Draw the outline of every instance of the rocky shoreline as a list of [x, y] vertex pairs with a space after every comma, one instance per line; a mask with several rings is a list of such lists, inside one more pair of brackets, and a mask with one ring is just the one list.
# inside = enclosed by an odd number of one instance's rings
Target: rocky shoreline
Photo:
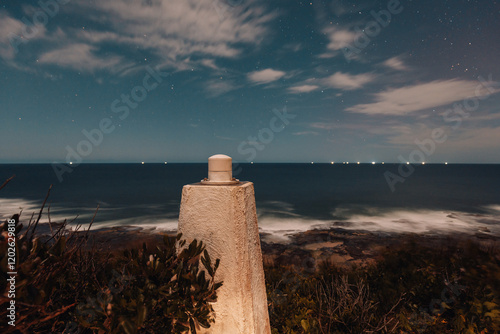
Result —
[[[470, 242], [478, 243], [483, 248], [493, 248], [500, 249], [500, 237], [486, 233], [478, 232], [474, 235], [456, 233], [444, 235], [430, 234], [396, 233], [378, 233], [347, 230], [339, 228], [314, 230], [288, 235], [290, 241], [286, 243], [274, 243], [267, 241], [266, 234], [261, 234], [261, 246], [265, 264], [271, 265], [287, 265], [299, 267], [305, 269], [315, 269], [322, 261], [332, 263], [339, 267], [362, 267], [377, 261], [385, 251], [410, 243], [414, 243], [428, 247], [433, 247], [437, 250], [442, 246], [450, 243], [463, 244]], [[144, 242], [151, 248], [162, 243], [164, 235], [175, 236], [175, 232], [165, 232], [159, 231], [154, 228], [144, 228], [136, 226], [127, 226], [125, 227], [112, 227], [88, 231], [81, 231], [75, 232], [77, 238], [88, 238], [87, 247], [112, 252], [118, 251], [133, 247], [141, 247]]]
[[485, 248], [500, 247], [500, 237], [479, 232], [474, 235], [458, 234], [438, 235], [434, 234], [392, 233], [380, 233], [346, 230], [338, 228], [324, 230], [312, 230], [292, 235], [290, 243], [282, 245], [262, 243], [262, 249], [266, 259], [276, 264], [291, 264], [306, 268], [312, 265], [317, 265], [325, 261], [332, 263], [339, 267], [365, 266], [378, 260], [383, 253], [399, 246], [411, 243], [433, 248], [437, 250], [443, 245], [451, 243], [462, 244], [469, 242], [475, 242]]

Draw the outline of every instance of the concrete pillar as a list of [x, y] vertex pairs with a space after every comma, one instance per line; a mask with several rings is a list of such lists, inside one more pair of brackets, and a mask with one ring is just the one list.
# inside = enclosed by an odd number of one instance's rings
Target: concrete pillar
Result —
[[215, 277], [215, 281], [223, 281], [223, 286], [218, 290], [218, 300], [213, 305], [215, 316], [215, 323], [207, 330], [202, 329], [201, 333], [224, 334], [271, 334], [270, 328], [262, 258], [258, 227], [253, 182], [240, 182], [232, 178], [231, 158], [223, 155], [217, 155], [209, 158], [209, 178], [199, 183], [183, 186], [178, 232], [182, 233], [188, 244], [194, 239], [203, 241], [212, 260], [220, 258], [220, 265]]

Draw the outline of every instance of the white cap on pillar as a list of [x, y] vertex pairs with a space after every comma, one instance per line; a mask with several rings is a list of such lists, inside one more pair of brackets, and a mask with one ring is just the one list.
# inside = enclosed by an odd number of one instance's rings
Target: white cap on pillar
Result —
[[226, 155], [219, 154], [209, 157], [208, 162], [208, 179], [205, 179], [201, 182], [204, 184], [214, 184], [219, 185], [232, 184], [236, 184], [240, 182], [232, 177], [232, 158]]

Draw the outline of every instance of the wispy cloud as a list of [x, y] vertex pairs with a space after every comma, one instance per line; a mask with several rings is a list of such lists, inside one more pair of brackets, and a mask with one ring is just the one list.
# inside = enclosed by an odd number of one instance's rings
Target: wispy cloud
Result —
[[471, 121], [489, 121], [500, 120], [500, 113], [489, 113], [491, 114], [481, 115], [475, 115], [477, 114], [471, 115]]
[[369, 73], [365, 73], [354, 75], [341, 72], [337, 72], [327, 77], [321, 78], [310, 78], [299, 83], [294, 86], [288, 88], [288, 92], [294, 94], [299, 94], [312, 92], [318, 89], [324, 89], [333, 88], [345, 91], [349, 91], [363, 88], [367, 84], [373, 81], [376, 77], [376, 75]]
[[8, 16], [6, 12], [0, 11], [0, 56], [4, 59], [9, 60], [13, 58], [15, 54], [15, 50], [10, 43], [10, 39], [12, 34], [17, 35], [21, 35], [20, 32], [23, 26], [22, 22]]
[[361, 35], [361, 32], [356, 32], [349, 30], [345, 28], [341, 28], [330, 26], [324, 29], [323, 31], [327, 36], [329, 40], [329, 44], [327, 45], [327, 49], [331, 51], [338, 51], [348, 46], [353, 43], [355, 39]]
[[126, 0], [104, 1], [90, 4], [85, 0], [80, 0], [74, 3], [73, 11], [79, 11], [83, 8], [92, 13], [100, 23], [106, 23], [109, 28], [100, 30], [87, 31], [81, 34], [80, 38], [97, 43], [117, 43], [141, 48], [155, 53], [158, 57], [172, 61], [180, 61], [194, 55], [203, 55], [233, 58], [241, 54], [243, 45], [259, 45], [268, 32], [266, 25], [275, 17], [275, 13], [267, 13], [262, 7], [255, 4], [251, 6], [236, 6], [225, 12], [222, 21], [212, 0], [170, 0], [130, 1]]
[[219, 70], [219, 67], [215, 64], [215, 60], [213, 59], [204, 59], [199, 62], [204, 66], [212, 69]]
[[231, 91], [240, 88], [233, 81], [227, 80], [214, 79], [208, 81], [205, 86], [204, 89], [208, 96], [212, 97], [216, 97], [222, 95]]
[[322, 80], [324, 84], [330, 87], [345, 90], [353, 90], [361, 88], [366, 84], [372, 81], [375, 77], [373, 74], [365, 73], [366, 74], [352, 75], [346, 73], [338, 72]]
[[[0, 11], [0, 58], [9, 61], [14, 59], [16, 54], [20, 51], [24, 43], [27, 43], [31, 39], [33, 40], [45, 37], [47, 31], [45, 26], [39, 24], [34, 26], [30, 26], [28, 30], [23, 22], [12, 17], [5, 11]], [[30, 38], [22, 34], [24, 30], [30, 32]]]
[[293, 133], [292, 134], [296, 136], [311, 135], [319, 135], [319, 133], [315, 131], [302, 131]]
[[383, 65], [394, 70], [401, 71], [407, 71], [409, 68], [402, 60], [400, 57], [393, 57], [383, 62], [382, 65]]
[[302, 43], [291, 43], [284, 45], [284, 49], [288, 51], [289, 50], [295, 52], [297, 52], [303, 49], [303, 47]]
[[60, 49], [53, 50], [40, 55], [39, 62], [43, 64], [54, 64], [62, 67], [66, 67], [82, 71], [94, 72], [95, 70], [110, 69], [114, 69], [118, 70], [117, 66], [121, 64], [121, 68], [125, 67], [122, 56], [97, 56], [96, 54], [97, 48], [83, 43], [78, 43], [76, 44], [68, 45]]
[[[86, 0], [73, 0], [60, 9], [70, 17], [74, 14], [86, 17], [91, 23], [83, 30], [64, 27], [64, 33], [58, 35], [57, 40], [44, 35], [53, 35], [54, 31], [47, 34], [45, 30], [30, 41], [45, 38], [46, 42], [30, 57], [42, 57], [44, 63], [82, 71], [93, 71], [97, 69], [115, 73], [131, 62], [136, 62], [135, 55], [139, 50], [157, 63], [152, 65], [168, 66], [180, 70], [201, 66], [214, 69], [215, 62], [201, 64], [199, 59], [238, 58], [247, 46], [257, 47], [268, 34], [268, 23], [276, 17], [276, 12], [267, 12], [263, 5], [252, 2], [232, 7], [222, 3], [215, 7], [213, 0], [155, 0], [139, 1], [119, 0], [90, 3]], [[19, 35], [24, 25], [4, 11], [0, 11], [0, 58], [14, 60], [15, 56], [9, 44], [8, 36], [12, 33]], [[115, 49], [121, 47], [120, 55], [110, 55], [98, 51], [111, 48]], [[229, 6], [222, 18], [220, 14], [220, 6]], [[75, 53], [82, 51], [80, 57]]]
[[[327, 45], [327, 51], [324, 53], [319, 55], [320, 58], [330, 58], [336, 56], [341, 53], [342, 50], [349, 46], [353, 44], [354, 42], [362, 33], [361, 31], [357, 32], [353, 31], [346, 27], [328, 26], [322, 30], [327, 37], [329, 41]], [[351, 56], [355, 59], [355, 54]]]
[[490, 152], [498, 152], [498, 144], [500, 141], [500, 127], [483, 127], [479, 128], [465, 129], [455, 136], [451, 137], [443, 146], [449, 149], [453, 149], [459, 152], [465, 149], [474, 150], [481, 150], [494, 149]]
[[272, 82], [278, 80], [287, 74], [285, 73], [287, 72], [271, 69], [264, 69], [266, 70], [255, 71], [248, 74], [248, 79], [253, 82], [259, 84], [263, 84]]
[[[454, 130], [446, 126], [441, 126], [446, 136], [446, 141], [437, 145], [437, 149], [441, 151], [450, 153], [454, 152], [459, 154], [465, 151], [482, 150], [486, 149], [497, 148], [500, 140], [500, 127], [488, 126], [465, 126], [457, 130]], [[393, 146], [410, 150], [416, 147], [415, 140], [422, 140], [426, 138], [432, 138], [432, 131], [437, 128], [436, 125], [426, 124], [421, 123], [409, 124], [402, 123], [398, 125], [387, 126], [386, 130], [380, 129], [366, 129], [371, 133], [377, 134], [385, 137], [385, 143]]]
[[[445, 105], [471, 97], [475, 96], [479, 82], [463, 80], [454, 79], [450, 80], [438, 80], [426, 83], [403, 87], [401, 88], [391, 89], [375, 94], [375, 102], [366, 104], [359, 104], [345, 109], [355, 113], [361, 113], [371, 115], [406, 115], [412, 112], [422, 110], [429, 109]], [[487, 90], [483, 89], [480, 94], [487, 94]]]
[[288, 88], [289, 92], [292, 93], [297, 94], [304, 93], [308, 93], [318, 89], [320, 87], [316, 85], [307, 85], [308, 84], [304, 85], [296, 86]]

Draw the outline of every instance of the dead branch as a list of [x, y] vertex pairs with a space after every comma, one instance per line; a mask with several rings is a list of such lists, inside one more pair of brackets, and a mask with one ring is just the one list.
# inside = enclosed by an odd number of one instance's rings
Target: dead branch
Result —
[[13, 178], [14, 180], [15, 175], [12, 176], [5, 181], [0, 187], [0, 190], [4, 188]]
[[48, 198], [50, 194], [50, 192], [52, 188], [52, 184], [51, 184], [48, 191], [41, 208], [39, 212], [39, 214], [36, 223], [35, 223], [31, 234], [30, 241], [32, 240], [38, 224], [41, 218], [42, 214], [44, 208]]

